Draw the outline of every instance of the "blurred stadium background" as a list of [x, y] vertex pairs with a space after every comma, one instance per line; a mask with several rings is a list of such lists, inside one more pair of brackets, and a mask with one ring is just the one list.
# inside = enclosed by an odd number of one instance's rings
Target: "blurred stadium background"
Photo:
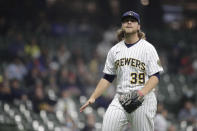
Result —
[[[158, 100], [158, 110], [155, 121], [155, 131], [197, 131], [197, 87], [197, 10], [197, 0], [93, 0], [0, 0], [0, 131], [100, 131], [101, 129], [103, 115], [115, 92], [114, 85], [97, 100], [95, 104], [90, 107], [83, 113], [79, 113], [79, 108], [86, 100], [95, 88], [98, 81], [102, 76], [102, 71], [107, 51], [117, 42], [116, 35], [116, 31], [120, 26], [120, 17], [122, 13], [129, 10], [133, 10], [137, 12], [141, 15], [142, 25], [142, 29], [146, 34], [147, 40], [153, 44], [157, 49], [165, 71], [162, 75], [159, 85], [156, 92]], [[130, 125], [125, 130], [129, 130]]]

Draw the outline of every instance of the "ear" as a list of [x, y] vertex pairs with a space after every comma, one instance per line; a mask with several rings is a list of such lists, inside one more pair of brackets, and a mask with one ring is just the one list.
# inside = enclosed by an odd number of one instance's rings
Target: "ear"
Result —
[[138, 23], [138, 30], [142, 29], [141, 28], [141, 27]]

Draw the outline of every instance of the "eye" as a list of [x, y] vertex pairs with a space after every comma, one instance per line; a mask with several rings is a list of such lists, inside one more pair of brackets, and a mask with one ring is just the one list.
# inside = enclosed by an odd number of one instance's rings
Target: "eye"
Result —
[[131, 22], [137, 22], [137, 20], [135, 19], [130, 19]]
[[129, 21], [126, 17], [125, 19], [122, 20], [122, 23], [125, 23]]

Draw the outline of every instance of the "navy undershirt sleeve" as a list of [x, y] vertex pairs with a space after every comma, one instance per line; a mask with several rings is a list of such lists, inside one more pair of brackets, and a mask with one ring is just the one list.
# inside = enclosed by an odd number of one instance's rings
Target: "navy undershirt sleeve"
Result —
[[149, 75], [149, 79], [151, 76], [156, 76], [160, 81], [160, 73], [158, 72], [150, 76]]
[[116, 76], [117, 75], [104, 74], [103, 78], [110, 82], [111, 83], [112, 83]]

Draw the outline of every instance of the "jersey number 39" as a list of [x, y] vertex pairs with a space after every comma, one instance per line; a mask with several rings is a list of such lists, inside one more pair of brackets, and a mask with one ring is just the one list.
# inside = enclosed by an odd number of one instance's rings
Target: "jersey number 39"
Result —
[[130, 80], [131, 84], [144, 84], [145, 82], [145, 74], [143, 73], [131, 73], [131, 82]]

